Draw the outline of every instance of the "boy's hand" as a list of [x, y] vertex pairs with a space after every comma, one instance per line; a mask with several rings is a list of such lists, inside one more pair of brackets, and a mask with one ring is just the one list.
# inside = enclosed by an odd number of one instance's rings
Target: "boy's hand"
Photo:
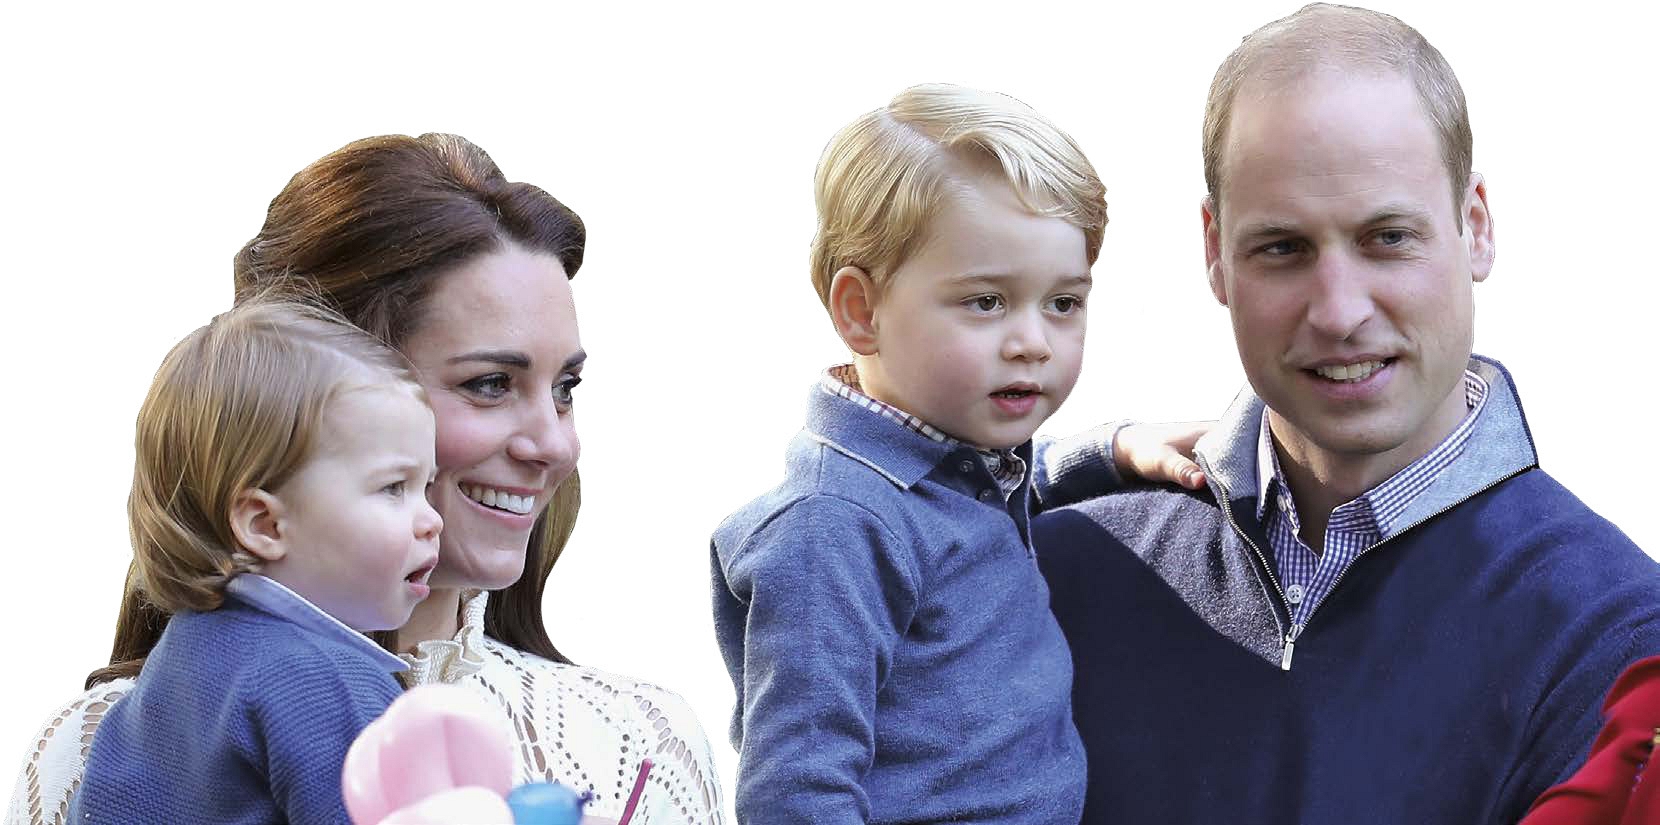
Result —
[[1206, 481], [1204, 473], [1193, 459], [1195, 442], [1214, 426], [1214, 421], [1150, 424], [1132, 424], [1117, 430], [1112, 445], [1114, 462], [1120, 475], [1127, 480], [1135, 478], [1157, 483], [1175, 483], [1192, 490], [1202, 489]]

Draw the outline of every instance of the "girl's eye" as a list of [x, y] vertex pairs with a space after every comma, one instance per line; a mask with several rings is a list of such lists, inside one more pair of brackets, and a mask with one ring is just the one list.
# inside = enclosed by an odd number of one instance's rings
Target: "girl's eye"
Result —
[[385, 485], [380, 491], [395, 497], [401, 497], [406, 489], [406, 482], [401, 480]]
[[574, 404], [573, 392], [575, 387], [582, 383], [582, 378], [578, 376], [571, 376], [553, 387], [553, 394], [557, 405], [567, 408]]
[[470, 394], [486, 399], [496, 399], [506, 394], [510, 389], [510, 380], [508, 375], [504, 373], [492, 373], [471, 379], [461, 384], [461, 388]]
[[971, 308], [979, 312], [986, 313], [994, 312], [1002, 308], [1003, 304], [1002, 298], [997, 295], [985, 295], [970, 299], [968, 302]]

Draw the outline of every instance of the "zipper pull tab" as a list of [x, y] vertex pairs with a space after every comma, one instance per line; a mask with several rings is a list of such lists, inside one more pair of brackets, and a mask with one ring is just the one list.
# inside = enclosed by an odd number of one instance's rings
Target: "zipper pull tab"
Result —
[[1294, 625], [1287, 634], [1280, 664], [1282, 671], [1290, 671], [1294, 652], [1295, 638], [1300, 628]]

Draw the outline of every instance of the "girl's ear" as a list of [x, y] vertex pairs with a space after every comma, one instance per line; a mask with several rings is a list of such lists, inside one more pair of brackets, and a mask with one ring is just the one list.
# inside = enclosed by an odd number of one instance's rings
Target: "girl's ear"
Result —
[[285, 512], [281, 501], [275, 495], [259, 489], [246, 489], [237, 494], [232, 503], [229, 522], [232, 532], [240, 546], [264, 562], [276, 562], [286, 555], [284, 521]]
[[829, 311], [838, 334], [851, 351], [858, 355], [869, 356], [877, 354], [878, 349], [874, 313], [877, 301], [876, 288], [868, 273], [859, 267], [845, 266], [836, 272], [832, 279], [829, 292]]

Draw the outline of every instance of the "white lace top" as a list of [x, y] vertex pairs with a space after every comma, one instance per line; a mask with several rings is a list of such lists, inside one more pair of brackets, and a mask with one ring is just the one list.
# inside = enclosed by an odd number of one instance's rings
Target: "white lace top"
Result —
[[[504, 645], [482, 633], [487, 594], [481, 591], [464, 599], [461, 628], [453, 639], [419, 643], [415, 653], [402, 656], [412, 668], [401, 676], [410, 685], [439, 682], [457, 683], [477, 691], [505, 714], [516, 732], [518, 781], [551, 780], [595, 794], [587, 813], [613, 819], [619, 817], [643, 757], [653, 761], [644, 794], [631, 822], [641, 825], [719, 825], [723, 822], [721, 794], [708, 741], [690, 708], [675, 694], [652, 685], [586, 667], [558, 664]], [[71, 796], [78, 787], [93, 734], [108, 707], [132, 687], [133, 679], [120, 679], [94, 687], [53, 715], [34, 738], [8, 807], [5, 825], [64, 825]]]

